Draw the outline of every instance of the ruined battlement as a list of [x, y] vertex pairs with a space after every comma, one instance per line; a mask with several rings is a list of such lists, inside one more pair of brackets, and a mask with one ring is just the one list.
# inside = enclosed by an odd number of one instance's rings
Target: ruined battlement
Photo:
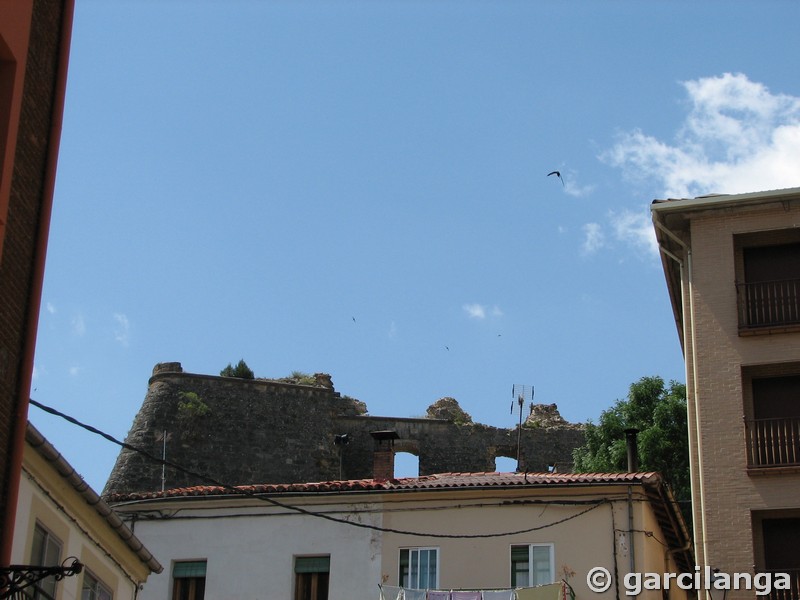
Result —
[[[391, 452], [409, 452], [419, 457], [419, 474], [494, 471], [496, 457], [516, 457], [518, 431], [474, 423], [453, 398], [444, 398], [429, 406], [427, 418], [382, 417], [366, 415], [366, 404], [336, 392], [329, 374], [315, 374], [313, 385], [285, 379], [243, 379], [184, 372], [179, 362], [157, 364], [149, 381], [148, 390], [125, 442], [193, 472], [227, 484], [286, 483], [372, 478], [377, 439], [373, 432], [391, 432]], [[521, 469], [529, 471], [546, 471], [549, 465], [557, 465], [560, 471], [571, 470], [573, 449], [584, 442], [583, 427], [563, 421], [554, 404], [545, 409], [546, 422], [528, 420], [520, 435]], [[119, 454], [103, 494], [149, 491], [203, 484], [210, 482], [170, 467], [163, 467], [142, 454], [124, 448]]]

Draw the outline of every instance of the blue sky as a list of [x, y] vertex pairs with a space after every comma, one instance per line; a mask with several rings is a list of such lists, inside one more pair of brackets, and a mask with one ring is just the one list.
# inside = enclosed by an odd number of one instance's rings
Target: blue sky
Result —
[[[76, 0], [66, 105], [35, 363], [32, 397], [123, 439], [143, 399], [152, 369], [157, 362], [179, 361], [188, 372], [213, 374], [243, 358], [259, 377], [284, 377], [295, 371], [331, 373], [336, 390], [364, 401], [372, 415], [419, 416], [440, 397], [453, 396], [476, 421], [509, 428], [517, 422], [509, 412], [512, 384], [533, 385], [536, 402], [555, 403], [568, 421], [595, 419], [643, 375], [684, 381], [682, 355], [652, 234], [648, 204], [656, 198], [759, 191], [800, 185], [800, 39], [796, 34], [800, 5], [789, 2], [358, 2]], [[32, 406], [29, 418], [99, 492], [119, 451], [115, 446]]]

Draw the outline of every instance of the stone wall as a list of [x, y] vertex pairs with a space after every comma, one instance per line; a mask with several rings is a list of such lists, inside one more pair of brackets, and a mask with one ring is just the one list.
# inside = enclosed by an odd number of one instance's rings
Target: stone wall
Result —
[[[165, 451], [167, 460], [195, 473], [226, 484], [285, 483], [372, 478], [375, 441], [371, 432], [392, 431], [398, 435], [392, 442], [395, 452], [409, 452], [419, 457], [419, 473], [495, 471], [495, 457], [516, 457], [517, 430], [470, 423], [461, 425], [447, 419], [367, 416], [363, 403], [340, 395], [333, 387], [329, 376], [317, 376], [317, 385], [302, 385], [278, 380], [256, 379], [251, 380], [184, 373], [179, 363], [156, 364], [144, 401], [125, 442], [158, 457]], [[583, 443], [583, 429], [565, 422], [554, 427], [525, 426], [520, 437], [521, 470], [544, 471], [553, 463], [563, 472], [571, 469], [573, 449]], [[103, 494], [161, 490], [163, 468], [145, 455], [129, 450], [121, 451]], [[163, 473], [166, 488], [208, 484], [213, 482], [166, 466]]]

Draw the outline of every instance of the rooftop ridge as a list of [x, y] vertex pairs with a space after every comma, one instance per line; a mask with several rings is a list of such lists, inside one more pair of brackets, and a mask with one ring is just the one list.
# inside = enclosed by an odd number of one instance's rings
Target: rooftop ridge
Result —
[[188, 497], [205, 497], [224, 496], [239, 493], [246, 496], [253, 495], [335, 493], [361, 492], [366, 491], [386, 492], [416, 490], [420, 491], [429, 490], [526, 486], [535, 487], [551, 485], [593, 485], [627, 483], [649, 483], [655, 479], [660, 480], [660, 476], [657, 472], [648, 471], [644, 472], [600, 473], [511, 473], [493, 472], [443, 473], [406, 478], [338, 480], [318, 482], [275, 484], [271, 483], [229, 486], [217, 485], [202, 485], [174, 488], [161, 491], [152, 491], [112, 494], [107, 499], [110, 503]]

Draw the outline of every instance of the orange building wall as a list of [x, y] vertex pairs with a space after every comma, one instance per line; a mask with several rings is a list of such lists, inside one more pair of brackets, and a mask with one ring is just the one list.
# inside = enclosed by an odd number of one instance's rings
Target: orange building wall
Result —
[[7, 564], [9, 559], [33, 365], [34, 348], [61, 125], [73, 7], [73, 0], [0, 0], [0, 519], [0, 564]]

